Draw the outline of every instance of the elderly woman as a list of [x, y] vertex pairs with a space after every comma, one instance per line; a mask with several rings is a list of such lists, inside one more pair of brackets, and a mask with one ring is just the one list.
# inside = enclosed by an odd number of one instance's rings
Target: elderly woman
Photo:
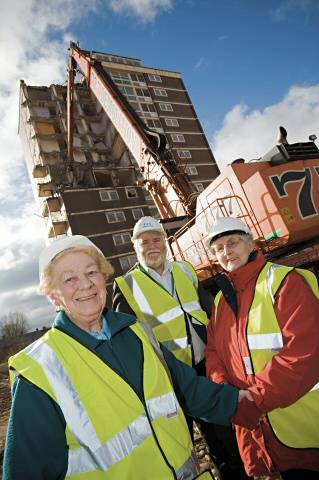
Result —
[[219, 278], [220, 291], [215, 298], [215, 307], [208, 330], [208, 343], [206, 351], [206, 364], [208, 377], [220, 384], [230, 384], [249, 391], [251, 395], [250, 402], [248, 395], [241, 404], [250, 403], [250, 418], [255, 427], [251, 431], [237, 425], [236, 431], [239, 448], [248, 475], [264, 479], [319, 479], [319, 337], [318, 318], [319, 306], [318, 285], [315, 277], [310, 271], [273, 264], [265, 260], [261, 252], [256, 249], [251, 232], [239, 218], [219, 218], [207, 236], [207, 242], [217, 261], [226, 273]]
[[[9, 422], [4, 462], [4, 480], [111, 479], [188, 479], [199, 478], [198, 467], [193, 454], [191, 441], [180, 404], [189, 414], [217, 423], [228, 424], [232, 419], [246, 425], [245, 412], [237, 407], [238, 400], [246, 394], [229, 385], [217, 385], [203, 377], [198, 377], [193, 369], [178, 360], [165, 348], [161, 349], [150, 332], [132, 316], [105, 309], [106, 281], [112, 270], [99, 249], [85, 236], [72, 236], [57, 240], [45, 249], [40, 256], [40, 288], [60, 311], [52, 327], [44, 336], [9, 360], [13, 383], [11, 416]], [[207, 471], [200, 478], [211, 478]]]

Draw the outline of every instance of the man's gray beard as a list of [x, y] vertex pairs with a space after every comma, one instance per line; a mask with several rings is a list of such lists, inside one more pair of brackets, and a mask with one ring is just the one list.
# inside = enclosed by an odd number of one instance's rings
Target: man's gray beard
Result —
[[143, 264], [152, 269], [157, 268], [163, 265], [164, 265], [165, 261], [167, 257], [167, 251], [162, 253], [158, 259], [154, 260], [149, 258], [147, 260], [142, 254], [138, 253], [137, 254], [137, 258], [139, 262]]

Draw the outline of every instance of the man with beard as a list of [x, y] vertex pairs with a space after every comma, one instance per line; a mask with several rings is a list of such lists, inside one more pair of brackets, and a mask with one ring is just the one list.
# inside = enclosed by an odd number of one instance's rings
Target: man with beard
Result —
[[[114, 283], [112, 308], [116, 311], [133, 314], [141, 321], [149, 325], [158, 341], [172, 352], [178, 359], [195, 368], [199, 375], [206, 375], [205, 367], [204, 352], [207, 341], [207, 330], [208, 319], [211, 315], [212, 299], [199, 283], [195, 270], [189, 262], [183, 261], [168, 261], [167, 256], [166, 234], [161, 224], [155, 219], [151, 217], [142, 217], [135, 225], [132, 238], [138, 262], [131, 270], [124, 275], [116, 278]], [[238, 452], [235, 437], [230, 427], [213, 426], [199, 422], [210, 449], [211, 454], [218, 464], [226, 463], [231, 465], [229, 477], [225, 474], [223, 478], [241, 478], [242, 464]], [[190, 430], [192, 430], [192, 420], [188, 418]], [[226, 449], [219, 449], [221, 444], [226, 445]]]

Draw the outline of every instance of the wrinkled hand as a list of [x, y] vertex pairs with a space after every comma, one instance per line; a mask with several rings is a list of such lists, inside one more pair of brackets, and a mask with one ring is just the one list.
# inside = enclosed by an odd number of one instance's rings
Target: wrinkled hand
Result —
[[239, 393], [238, 399], [238, 403], [239, 403], [245, 398], [250, 401], [253, 402], [254, 400], [252, 394], [247, 390], [240, 390]]
[[235, 425], [243, 427], [247, 429], [252, 430], [258, 426], [264, 414], [256, 404], [252, 395], [248, 390], [239, 390], [238, 402], [237, 409], [235, 414], [232, 418], [232, 421]]

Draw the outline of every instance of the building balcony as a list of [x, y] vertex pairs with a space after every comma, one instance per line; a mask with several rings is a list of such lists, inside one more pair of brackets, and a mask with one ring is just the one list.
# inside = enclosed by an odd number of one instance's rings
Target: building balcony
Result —
[[47, 176], [48, 175], [48, 171], [46, 166], [40, 165], [35, 165], [33, 168], [32, 172], [33, 178], [37, 179], [38, 178], [43, 178]]
[[48, 217], [50, 213], [53, 213], [61, 211], [62, 201], [60, 197], [49, 197], [51, 198], [47, 198], [44, 202], [42, 214], [43, 217]]
[[42, 183], [38, 184], [38, 196], [41, 197], [51, 197], [54, 191], [54, 186], [53, 182], [45, 182], [47, 183]]
[[55, 135], [56, 132], [55, 131], [54, 124], [46, 122], [40, 121], [35, 121], [35, 130], [36, 134], [44, 136]]
[[47, 234], [49, 238], [52, 238], [61, 235], [66, 234], [68, 230], [69, 226], [67, 216], [65, 212], [57, 211], [55, 212], [50, 212], [50, 213], [47, 219]]
[[53, 222], [51, 226], [48, 230], [48, 237], [50, 238], [54, 238], [60, 235], [64, 235], [67, 234], [67, 233], [69, 226], [68, 222]]

